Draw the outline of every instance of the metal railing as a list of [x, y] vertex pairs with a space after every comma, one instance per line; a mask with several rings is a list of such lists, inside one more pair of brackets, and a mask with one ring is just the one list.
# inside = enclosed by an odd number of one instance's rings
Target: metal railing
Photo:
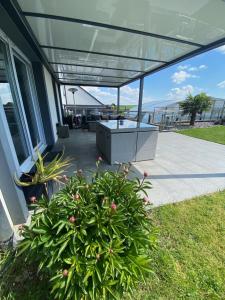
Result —
[[[145, 123], [149, 123], [158, 125], [162, 128], [168, 128], [181, 126], [185, 124], [190, 122], [190, 115], [183, 115], [183, 111], [178, 108], [172, 109], [168, 107], [163, 107], [157, 108], [157, 107], [150, 111], [142, 111], [141, 116], [141, 121]], [[210, 110], [201, 114], [197, 114], [196, 121], [199, 122], [213, 122], [218, 121], [225, 118], [225, 101], [218, 100], [214, 102]], [[125, 112], [125, 116], [130, 119], [136, 120], [137, 118], [138, 111], [129, 110]]]
[[[141, 122], [159, 125], [161, 129], [165, 129], [174, 128], [190, 123], [190, 115], [183, 115], [183, 111], [179, 109], [179, 106], [175, 107], [167, 106], [169, 107], [156, 107], [150, 111], [146, 110], [142, 110], [141, 115]], [[124, 108], [118, 111], [115, 106], [115, 108], [102, 107], [104, 108], [82, 108], [76, 107], [76, 113], [81, 115], [90, 116], [101, 116], [101, 118], [108, 119], [115, 118], [119, 115], [123, 115], [126, 119], [137, 120], [138, 112], [137, 110], [127, 109]], [[221, 100], [215, 100], [210, 110], [201, 114], [197, 114], [196, 121], [199, 122], [213, 122], [225, 118], [225, 101]], [[71, 105], [68, 109], [64, 109], [65, 116], [66, 115], [73, 113], [73, 106]]]

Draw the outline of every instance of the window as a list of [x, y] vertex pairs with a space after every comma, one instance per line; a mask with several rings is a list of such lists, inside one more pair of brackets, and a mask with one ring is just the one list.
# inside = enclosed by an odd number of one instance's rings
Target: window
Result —
[[29, 155], [28, 145], [27, 145], [23, 129], [21, 120], [19, 116], [19, 111], [16, 103], [12, 94], [10, 85], [9, 76], [9, 70], [7, 62], [6, 48], [3, 42], [0, 41], [0, 99], [0, 103], [3, 107], [8, 124], [11, 135], [15, 149], [19, 163], [22, 164], [26, 160]]
[[20, 59], [15, 56], [14, 57], [15, 64], [17, 76], [18, 81], [24, 108], [26, 116], [30, 134], [33, 147], [36, 147], [40, 142], [40, 137], [38, 129], [38, 126], [35, 115], [33, 101], [32, 102], [32, 97], [28, 75], [28, 71], [26, 65]]
[[31, 65], [29, 61], [23, 54], [7, 37], [0, 29], [0, 118], [3, 120], [2, 125], [3, 129], [6, 134], [7, 141], [12, 152], [11, 154], [17, 170], [18, 174], [22, 172], [29, 172], [33, 165], [36, 154], [35, 152], [37, 148], [42, 151], [46, 148], [42, 122], [39, 107], [37, 100], [36, 93]]

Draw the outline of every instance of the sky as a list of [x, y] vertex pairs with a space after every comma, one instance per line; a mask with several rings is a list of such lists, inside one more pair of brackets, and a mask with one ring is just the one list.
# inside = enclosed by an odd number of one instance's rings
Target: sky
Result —
[[[202, 54], [187, 60], [151, 75], [145, 77], [144, 86], [143, 103], [155, 101], [161, 102], [167, 100], [173, 102], [186, 99], [184, 98], [190, 93], [194, 95], [199, 93], [204, 92], [213, 97], [221, 98], [225, 98], [225, 44], [224, 46]], [[113, 88], [87, 87], [83, 87], [86, 89], [98, 99], [105, 104], [109, 104], [116, 103], [117, 99], [117, 90]], [[122, 88], [120, 93], [121, 97], [121, 104], [126, 105], [136, 105], [138, 101], [139, 87], [139, 81], [135, 81], [134, 83], [127, 85]]]

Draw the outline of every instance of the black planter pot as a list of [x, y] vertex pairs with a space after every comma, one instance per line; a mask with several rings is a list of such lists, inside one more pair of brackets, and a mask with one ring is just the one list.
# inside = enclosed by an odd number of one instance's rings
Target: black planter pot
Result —
[[[46, 187], [45, 188], [45, 184], [39, 184], [27, 186], [22, 186], [21, 188], [24, 194], [27, 204], [31, 204], [30, 198], [34, 197], [38, 200], [43, 194], [46, 198], [48, 198], [49, 200], [53, 193], [53, 181], [49, 181], [46, 185]], [[28, 177], [26, 174], [23, 174], [20, 179], [20, 181], [27, 183], [32, 181], [31, 180], [30, 176], [34, 175], [30, 173]], [[47, 187], [47, 191], [46, 189]]]

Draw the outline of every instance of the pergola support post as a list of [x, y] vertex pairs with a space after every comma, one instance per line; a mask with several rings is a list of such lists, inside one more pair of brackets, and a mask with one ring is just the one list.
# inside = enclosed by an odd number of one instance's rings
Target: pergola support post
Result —
[[144, 82], [144, 78], [143, 76], [140, 80], [139, 91], [139, 95], [138, 110], [137, 121], [140, 122], [141, 122], [142, 106], [143, 94]]
[[118, 87], [117, 90], [117, 114], [119, 114], [120, 108], [120, 87]]

